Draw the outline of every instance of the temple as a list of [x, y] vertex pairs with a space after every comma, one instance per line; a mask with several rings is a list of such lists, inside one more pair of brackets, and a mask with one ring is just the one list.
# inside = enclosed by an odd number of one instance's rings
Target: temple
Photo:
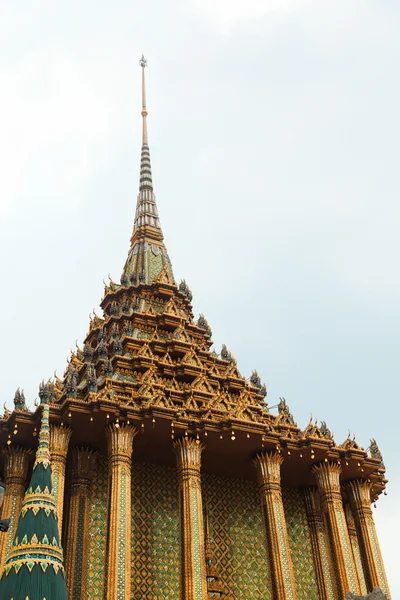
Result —
[[311, 420], [304, 430], [297, 425], [284, 398], [272, 413], [266, 401], [267, 390], [258, 373], [242, 376], [233, 354], [223, 345], [219, 353], [213, 349], [211, 329], [204, 315], [194, 319], [191, 292], [185, 280], [177, 285], [164, 241], [154, 193], [148, 140], [145, 77], [146, 60], [142, 57], [142, 142], [139, 191], [129, 251], [119, 283], [109, 280], [101, 300], [102, 316], [93, 315], [83, 346], [71, 354], [62, 380], [57, 377], [40, 387], [40, 404], [31, 412], [20, 389], [15, 394], [13, 411], [6, 410], [0, 421], [1, 472], [5, 487], [0, 519], [11, 519], [7, 532], [0, 532], [0, 599], [5, 600], [203, 600], [209, 598], [262, 600], [340, 600], [363, 597], [391, 599], [371, 508], [387, 485], [382, 457], [374, 439], [366, 451], [351, 437], [338, 444], [326, 424]]

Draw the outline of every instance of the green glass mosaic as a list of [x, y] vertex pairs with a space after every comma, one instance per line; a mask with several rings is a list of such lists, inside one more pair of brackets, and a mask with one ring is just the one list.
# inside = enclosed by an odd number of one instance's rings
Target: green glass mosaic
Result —
[[132, 585], [130, 599], [135, 600], [175, 600], [180, 599], [180, 526], [177, 473], [176, 469], [164, 466], [133, 462], [132, 476], [132, 570], [131, 579]]
[[247, 600], [272, 600], [271, 583], [269, 577], [269, 570], [265, 540], [265, 532], [258, 488], [255, 483], [244, 480], [227, 478], [202, 473], [202, 487], [203, 499], [207, 506], [211, 538], [213, 538], [216, 564], [220, 571], [221, 582], [229, 594], [238, 599], [243, 597]]
[[202, 562], [200, 547], [199, 511], [200, 510], [197, 491], [196, 487], [192, 487], [190, 491], [191, 496], [190, 498], [192, 513], [192, 533], [194, 556], [193, 555], [194, 565], [194, 574], [195, 596], [196, 600], [202, 600], [203, 596]]
[[302, 490], [292, 488], [289, 489], [283, 488], [282, 495], [288, 535], [298, 600], [318, 600], [319, 594], [314, 566], [311, 541]]
[[73, 577], [73, 591], [72, 600], [82, 600], [82, 581], [83, 559], [84, 531], [85, 508], [86, 502], [86, 498], [80, 495], [78, 507], [78, 527], [76, 535], [77, 536], [76, 547], [75, 563]]
[[99, 457], [93, 479], [93, 491], [90, 500], [88, 543], [88, 576], [87, 597], [93, 600], [103, 600], [103, 594], [105, 571], [106, 539], [107, 529], [107, 505], [108, 501], [107, 490], [107, 459], [104, 457]]

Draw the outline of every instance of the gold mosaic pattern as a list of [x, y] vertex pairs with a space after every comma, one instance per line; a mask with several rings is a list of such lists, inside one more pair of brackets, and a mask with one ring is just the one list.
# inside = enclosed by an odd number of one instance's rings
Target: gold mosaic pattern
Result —
[[59, 481], [59, 473], [57, 470], [53, 469], [52, 470], [52, 490], [57, 504], [58, 497]]
[[75, 552], [75, 563], [73, 575], [74, 580], [73, 589], [72, 600], [82, 600], [82, 588], [84, 587], [82, 584], [83, 562], [84, 558], [83, 553], [84, 541], [84, 530], [85, 508], [86, 498], [82, 495], [79, 499], [78, 514], [78, 529], [76, 533], [77, 538]]
[[165, 466], [134, 462], [132, 474], [132, 543], [131, 600], [177, 600], [180, 596], [180, 526], [177, 473], [176, 469]]
[[97, 463], [96, 470], [93, 477], [93, 491], [90, 499], [89, 522], [89, 538], [88, 545], [89, 549], [88, 556], [89, 563], [88, 568], [88, 584], [87, 588], [88, 592], [87, 597], [93, 600], [103, 600], [103, 591], [105, 571], [106, 540], [107, 526], [107, 460], [103, 457], [99, 457]]
[[356, 575], [354, 571], [350, 545], [349, 540], [347, 529], [347, 525], [345, 521], [344, 513], [342, 508], [336, 510], [336, 514], [337, 522], [339, 527], [339, 531], [341, 539], [341, 543], [344, 555], [346, 570], [351, 588], [350, 592], [357, 593], [357, 584]]
[[256, 484], [245, 480], [227, 478], [202, 473], [202, 490], [208, 513], [210, 532], [214, 545], [216, 564], [220, 571], [221, 582], [229, 594], [238, 599], [243, 597], [247, 600], [271, 600], [272, 596], [267, 553], [265, 542], [265, 533], [258, 488]]
[[194, 562], [194, 573], [195, 595], [195, 599], [202, 600], [203, 596], [202, 560], [200, 549], [199, 511], [199, 502], [197, 489], [193, 486], [190, 491], [191, 492], [191, 496], [190, 500], [192, 505], [192, 511], [193, 519], [192, 526], [193, 544], [194, 554], [193, 558]]
[[117, 600], [124, 600], [127, 594], [125, 578], [125, 557], [128, 550], [127, 546], [126, 531], [126, 499], [127, 487], [126, 483], [127, 475], [123, 470], [120, 475], [120, 490], [119, 507], [118, 546], [118, 568], [117, 566], [118, 585]]
[[282, 495], [288, 535], [297, 593], [298, 600], [318, 600], [319, 595], [313, 559], [312, 547], [303, 494], [301, 490], [292, 488], [291, 489], [283, 488]]
[[0, 534], [1, 535], [7, 535], [6, 547], [4, 557], [4, 565], [6, 561], [14, 539], [15, 532], [18, 522], [19, 515], [17, 515], [17, 507], [20, 501], [17, 489], [13, 494], [12, 501], [11, 512], [9, 516], [10, 520], [10, 523], [8, 531], [6, 534]]
[[294, 593], [290, 571], [290, 563], [291, 557], [288, 551], [287, 543], [285, 537], [284, 531], [285, 523], [282, 504], [279, 499], [274, 499], [274, 513], [277, 525], [279, 548], [282, 557], [283, 573], [286, 593], [288, 600], [294, 600]]
[[368, 522], [368, 527], [373, 549], [375, 561], [377, 568], [379, 576], [380, 586], [383, 592], [388, 595], [389, 591], [387, 585], [384, 569], [383, 567], [381, 554], [376, 534], [375, 526], [372, 519]]
[[361, 593], [365, 596], [367, 593], [367, 589], [365, 583], [365, 579], [362, 564], [360, 549], [356, 537], [350, 536], [350, 541], [352, 548], [358, 576], [361, 588]]
[[335, 596], [331, 570], [330, 561], [328, 553], [328, 547], [326, 541], [325, 528], [323, 523], [318, 528], [318, 535], [319, 543], [321, 551], [324, 576], [325, 581], [327, 586], [327, 595], [330, 600], [335, 600]]

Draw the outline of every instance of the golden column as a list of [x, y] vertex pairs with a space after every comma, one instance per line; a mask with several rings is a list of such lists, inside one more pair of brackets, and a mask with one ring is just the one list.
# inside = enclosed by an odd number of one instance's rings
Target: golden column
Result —
[[339, 480], [341, 472], [341, 466], [337, 463], [333, 463], [325, 462], [314, 465], [312, 469], [316, 476], [321, 500], [321, 507], [324, 514], [326, 527], [332, 550], [332, 556], [336, 569], [336, 575], [338, 591], [338, 597], [344, 598], [348, 592], [359, 593], [357, 573], [355, 568], [351, 546], [345, 518]]
[[67, 577], [68, 596], [70, 600], [85, 600], [87, 596], [88, 539], [90, 500], [92, 479], [95, 466], [95, 452], [82, 448], [73, 448], [71, 452], [72, 471], [66, 539], [66, 548], [65, 565]]
[[375, 586], [379, 587], [390, 599], [390, 594], [378, 540], [371, 508], [370, 484], [364, 480], [355, 480], [347, 483], [346, 486], [357, 532], [364, 569], [366, 584], [368, 591], [372, 591]]
[[179, 493], [181, 528], [181, 541], [182, 563], [181, 578], [182, 600], [207, 600], [207, 592], [204, 533], [200, 470], [201, 466], [201, 456], [204, 446], [197, 440], [185, 437], [175, 441], [173, 445], [177, 461], [179, 486]]
[[262, 507], [266, 531], [267, 545], [271, 570], [274, 600], [297, 600], [296, 591], [284, 511], [281, 488], [280, 467], [284, 458], [277, 452], [266, 452], [255, 456], [254, 463], [257, 470], [258, 481], [260, 490]]
[[133, 440], [138, 430], [132, 426], [115, 423], [107, 427], [106, 432], [109, 462], [109, 523], [106, 570], [107, 574], [106, 581], [106, 600], [129, 600], [131, 596], [131, 475], [133, 444]]
[[304, 493], [307, 517], [310, 532], [312, 549], [320, 600], [336, 600], [336, 595], [331, 572], [332, 566], [326, 542], [323, 517], [319, 509], [318, 502], [317, 489], [310, 487], [304, 488]]
[[348, 531], [349, 535], [350, 543], [352, 549], [354, 562], [355, 563], [359, 586], [360, 591], [363, 595], [367, 595], [367, 591], [360, 550], [356, 528], [350, 504], [347, 501], [344, 505], [344, 508]]
[[29, 458], [33, 451], [16, 446], [9, 446], [2, 452], [5, 458], [4, 463], [4, 482], [6, 487], [2, 511], [2, 519], [10, 518], [10, 524], [8, 532], [0, 534], [0, 575], [13, 540], [26, 488], [29, 463]]
[[53, 492], [56, 500], [60, 539], [62, 534], [63, 508], [64, 500], [65, 472], [69, 442], [72, 434], [72, 429], [63, 425], [56, 425], [54, 424], [50, 426], [50, 447], [52, 471]]

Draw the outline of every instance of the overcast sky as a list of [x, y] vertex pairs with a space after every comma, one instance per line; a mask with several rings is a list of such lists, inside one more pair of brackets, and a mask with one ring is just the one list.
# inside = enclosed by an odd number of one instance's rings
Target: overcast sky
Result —
[[387, 497], [380, 498], [375, 515], [393, 598], [400, 597], [398, 566], [400, 471], [398, 460], [400, 297], [399, 262], [399, 120], [400, 3], [389, 0], [245, 0], [149, 0], [140, 4], [125, 0], [13, 1], [0, 2], [0, 246], [2, 284], [1, 305], [1, 401], [11, 407], [15, 388], [22, 386], [32, 404], [40, 379], [63, 374], [69, 349], [86, 334], [91, 310], [99, 304], [108, 273], [118, 282], [128, 250], [138, 186], [140, 146], [140, 56], [143, 51], [148, 59], [148, 124], [154, 183], [162, 226], [177, 280], [185, 278], [193, 290], [195, 314], [204, 313], [211, 326], [217, 351], [226, 342], [246, 378], [256, 367], [267, 385], [270, 406], [285, 396], [299, 425], [305, 428], [310, 415], [326, 421], [340, 444], [350, 430], [365, 448], [375, 436], [384, 455], [389, 481]]

